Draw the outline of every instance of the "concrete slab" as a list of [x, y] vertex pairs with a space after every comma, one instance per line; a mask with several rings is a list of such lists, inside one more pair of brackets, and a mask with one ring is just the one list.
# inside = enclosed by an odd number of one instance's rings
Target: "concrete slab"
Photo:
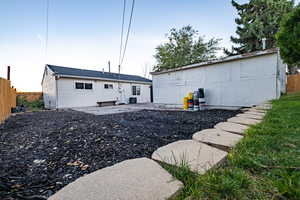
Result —
[[196, 141], [194, 140], [179, 140], [181, 141], [174, 142], [162, 147], [157, 149], [152, 155], [152, 159], [170, 164], [171, 165], [181, 166], [182, 162], [188, 165], [192, 171], [198, 172], [198, 173], [202, 174], [214, 166], [218, 164], [224, 160], [227, 154], [227, 152], [218, 149]]
[[228, 150], [236, 145], [243, 137], [243, 136], [231, 133], [218, 129], [207, 129], [198, 132], [193, 135], [193, 139], [197, 141], [205, 143], [213, 146], [217, 148], [219, 148], [223, 150]]
[[254, 107], [253, 107], [248, 110], [248, 111], [262, 113], [266, 113], [266, 110], [257, 109]]
[[248, 112], [244, 112], [243, 114], [247, 114], [260, 116], [263, 117], [265, 116], [265, 113], [258, 112], [250, 111], [246, 111]]
[[136, 112], [142, 110], [134, 107], [128, 107], [124, 105], [125, 106], [121, 105], [123, 106], [114, 106], [96, 107], [88, 107], [72, 108], [72, 110], [83, 112], [90, 114], [99, 115], [104, 115], [115, 114], [129, 112]]
[[261, 120], [249, 119], [250, 118], [238, 117], [234, 117], [230, 118], [226, 121], [230, 122], [244, 125], [253, 125], [257, 124], [261, 122]]
[[223, 122], [216, 124], [214, 127], [214, 128], [229, 132], [241, 135], [244, 135], [245, 129], [246, 131], [249, 127], [248, 126], [235, 123], [227, 122]]
[[237, 117], [249, 118], [250, 119], [262, 120], [264, 116], [258, 115], [249, 114], [243, 113], [245, 114], [238, 114]]
[[241, 112], [246, 112], [251, 108], [243, 108], [239, 110], [243, 111]]
[[129, 112], [135, 112], [143, 110], [180, 110], [177, 108], [173, 107], [169, 107], [165, 105], [160, 104], [146, 103], [143, 103], [139, 104], [134, 104], [118, 105], [114, 106], [96, 107], [98, 106], [90, 107], [82, 107], [72, 108], [72, 110], [83, 112], [96, 115], [105, 115], [122, 113]]
[[254, 107], [255, 109], [264, 110], [268, 110], [272, 108], [272, 106], [271, 105], [261, 104], [263, 105], [258, 105]]
[[113, 166], [102, 169], [78, 179], [74, 182], [68, 185], [49, 198], [49, 200], [141, 200], [139, 199], [148, 200], [164, 200], [174, 196], [183, 186], [183, 184], [177, 180], [176, 180], [156, 162], [147, 158], [138, 158], [140, 159], [135, 159], [124, 161]]

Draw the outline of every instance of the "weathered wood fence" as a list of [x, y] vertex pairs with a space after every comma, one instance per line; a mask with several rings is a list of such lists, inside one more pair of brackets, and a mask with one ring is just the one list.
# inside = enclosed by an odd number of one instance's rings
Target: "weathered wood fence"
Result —
[[289, 93], [300, 92], [300, 73], [293, 75], [289, 75], [287, 79], [287, 93]]
[[41, 92], [17, 92], [17, 97], [20, 97], [25, 99], [29, 102], [34, 102], [32, 101], [38, 100], [42, 97], [43, 93]]
[[0, 122], [1, 122], [7, 118], [11, 113], [11, 109], [16, 107], [16, 89], [11, 87], [11, 82], [8, 80], [1, 78], [0, 79]]

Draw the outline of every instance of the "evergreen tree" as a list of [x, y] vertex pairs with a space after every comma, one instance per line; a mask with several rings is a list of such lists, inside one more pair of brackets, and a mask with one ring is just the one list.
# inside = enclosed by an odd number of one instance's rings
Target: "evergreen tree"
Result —
[[229, 55], [232, 54], [240, 54], [254, 51], [258, 50], [262, 50], [262, 39], [266, 37], [266, 48], [271, 48], [276, 47], [276, 42], [275, 35], [279, 28], [280, 22], [285, 14], [289, 12], [293, 9], [294, 1], [292, 0], [252, 0], [248, 3], [243, 4], [239, 4], [234, 0], [232, 0], [232, 5], [237, 9], [239, 17], [234, 20], [238, 26], [236, 31], [237, 37], [232, 36], [231, 41], [237, 46], [233, 46], [231, 51], [225, 50], [225, 53]]

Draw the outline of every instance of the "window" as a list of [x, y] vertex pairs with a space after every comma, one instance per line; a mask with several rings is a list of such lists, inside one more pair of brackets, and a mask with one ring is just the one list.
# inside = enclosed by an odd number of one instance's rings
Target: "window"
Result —
[[113, 84], [104, 84], [104, 88], [107, 89], [113, 89]]
[[89, 90], [93, 89], [93, 87], [92, 83], [85, 83], [85, 89], [89, 89]]
[[75, 82], [75, 88], [78, 89], [86, 89], [90, 90], [93, 89], [93, 84], [91, 83], [85, 83], [79, 82]]
[[132, 86], [132, 95], [136, 95], [139, 96], [141, 92], [141, 87], [139, 86]]
[[84, 89], [84, 83], [78, 82], [75, 83], [75, 88], [78, 89]]

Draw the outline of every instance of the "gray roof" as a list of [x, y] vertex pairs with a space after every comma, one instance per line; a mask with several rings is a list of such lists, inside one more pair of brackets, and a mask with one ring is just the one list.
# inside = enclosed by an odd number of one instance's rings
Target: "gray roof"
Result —
[[108, 79], [117, 80], [126, 81], [143, 82], [149, 83], [153, 82], [149, 79], [144, 78], [140, 76], [132, 75], [122, 74], [107, 72], [98, 71], [81, 69], [75, 68], [66, 67], [51, 65], [47, 65], [55, 74], [63, 76], [80, 77], [85, 77], [89, 79], [91, 78], [104, 79]]

